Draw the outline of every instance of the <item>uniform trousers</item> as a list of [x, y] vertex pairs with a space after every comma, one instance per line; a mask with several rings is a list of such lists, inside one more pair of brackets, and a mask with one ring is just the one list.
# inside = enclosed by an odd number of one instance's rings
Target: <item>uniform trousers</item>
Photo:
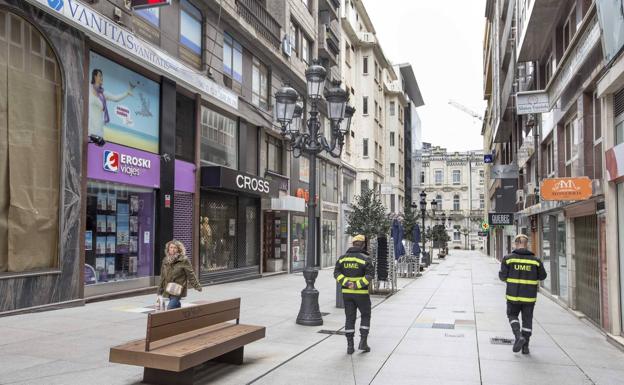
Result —
[[355, 324], [357, 316], [357, 310], [359, 310], [361, 315], [360, 326], [360, 335], [367, 336], [370, 328], [371, 310], [371, 305], [370, 296], [366, 294], [350, 294], [344, 293], [343, 296], [346, 319], [345, 328], [345, 332], [347, 336], [353, 336], [355, 332]]
[[[520, 304], [507, 302], [507, 314], [509, 321], [511, 327], [514, 334], [521, 331], [523, 337], [527, 339], [531, 336], [532, 332], [532, 322], [533, 314], [535, 303], [524, 303]], [[519, 316], [521, 313], [522, 325], [520, 325]]]

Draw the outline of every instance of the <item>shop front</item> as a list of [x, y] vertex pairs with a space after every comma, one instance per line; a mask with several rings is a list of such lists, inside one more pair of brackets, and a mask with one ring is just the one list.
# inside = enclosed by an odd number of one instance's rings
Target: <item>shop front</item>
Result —
[[128, 290], [151, 286], [154, 282], [155, 229], [156, 217], [155, 202], [156, 192], [160, 185], [160, 157], [154, 154], [107, 142], [102, 148], [92, 144], [88, 145], [86, 221], [84, 249], [85, 255], [85, 296], [89, 297], [112, 292]]
[[194, 206], [196, 183], [196, 168], [195, 164], [175, 159], [174, 205], [174, 215], [173, 238], [182, 242], [187, 250], [187, 256], [192, 260], [194, 255], [194, 225], [193, 227], [195, 213]]
[[239, 279], [258, 277], [260, 273], [260, 222], [261, 198], [266, 197], [277, 196], [277, 187], [274, 182], [258, 176], [219, 166], [202, 166], [201, 171], [200, 223], [200, 280], [204, 283], [208, 283]]

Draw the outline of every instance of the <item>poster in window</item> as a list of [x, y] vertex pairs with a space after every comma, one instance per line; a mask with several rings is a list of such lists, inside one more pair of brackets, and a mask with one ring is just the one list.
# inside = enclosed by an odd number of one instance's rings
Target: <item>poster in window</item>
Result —
[[106, 259], [106, 271], [109, 277], [113, 277], [115, 274], [115, 257], [107, 256]]
[[106, 252], [110, 254], [112, 254], [116, 253], [116, 249], [115, 245], [116, 237], [115, 235], [110, 235], [106, 237]]
[[137, 195], [131, 195], [130, 198], [130, 213], [134, 215], [138, 213], [139, 209], [139, 199]]
[[96, 224], [97, 232], [101, 233], [107, 231], [107, 216], [105, 215], [97, 215], [96, 220]]
[[138, 257], [136, 256], [131, 256], [129, 257], [129, 261], [128, 272], [131, 274], [136, 274], [138, 270]]
[[138, 231], [138, 217], [136, 216], [130, 216], [129, 219], [129, 229], [130, 233], [137, 233]]
[[105, 254], [106, 252], [106, 237], [104, 236], [100, 236], [96, 237], [96, 250], [97, 254]]
[[96, 260], [96, 271], [99, 273], [103, 272], [105, 269], [105, 257], [97, 257]]
[[129, 251], [130, 253], [134, 253], [138, 252], [138, 237], [136, 236], [130, 236], [129, 247]]
[[91, 231], [85, 231], [85, 250], [87, 251], [91, 251], [93, 248], [93, 232]]
[[119, 144], [155, 153], [159, 151], [160, 89], [159, 84], [140, 75], [98, 54], [90, 52], [89, 116], [89, 134], [102, 136], [106, 141]]
[[127, 253], [129, 245], [129, 203], [118, 203], [117, 210], [117, 253]]
[[116, 211], [116, 192], [114, 191], [112, 191], [108, 193], [108, 197], [107, 202], [108, 202], [107, 207], [108, 211]]
[[97, 194], [97, 209], [100, 210], [107, 210], [107, 193], [104, 191], [99, 191]]
[[107, 222], [106, 231], [109, 232], [116, 232], [116, 217], [113, 215], [109, 215], [108, 214], [106, 224]]

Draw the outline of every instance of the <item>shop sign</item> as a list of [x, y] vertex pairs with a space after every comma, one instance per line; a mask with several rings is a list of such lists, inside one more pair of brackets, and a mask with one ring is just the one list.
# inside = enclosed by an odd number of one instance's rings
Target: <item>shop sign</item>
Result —
[[578, 178], [552, 178], [544, 179], [540, 190], [542, 199], [550, 201], [567, 201], [588, 200], [592, 195], [592, 181], [587, 177], [580, 177]]
[[278, 197], [278, 181], [268, 180], [259, 176], [245, 173], [224, 167], [216, 166], [206, 166], [202, 168], [201, 180], [203, 188], [219, 188], [245, 192], [254, 195]]
[[529, 92], [520, 92], [516, 94], [516, 110], [518, 115], [530, 114], [545, 113], [550, 112], [550, 102], [548, 93], [544, 91], [531, 91]]
[[513, 213], [488, 213], [488, 222], [490, 226], [504, 226], [513, 225], [514, 215]]
[[491, 179], [513, 179], [518, 178], [519, 174], [519, 167], [513, 163], [508, 165], [495, 165], [491, 166], [491, 174], [490, 172]]
[[493, 163], [493, 154], [484, 154], [484, 163], [489, 164]]
[[619, 182], [624, 180], [624, 143], [622, 143], [606, 151], [605, 155], [605, 159], [608, 181], [613, 182]]
[[130, 60], [135, 59], [149, 65], [161, 74], [167, 74], [191, 89], [214, 98], [234, 109], [238, 109], [238, 95], [209, 79], [205, 75], [195, 70], [156, 47], [148, 43], [127, 29], [77, 0], [26, 0], [29, 2], [55, 15], [72, 26], [104, 43], [109, 47], [120, 49], [131, 56]]
[[99, 147], [91, 142], [88, 147], [87, 176], [92, 179], [103, 180], [153, 188], [158, 188], [160, 185], [160, 158], [158, 155], [110, 143], [106, 143], [103, 147]]

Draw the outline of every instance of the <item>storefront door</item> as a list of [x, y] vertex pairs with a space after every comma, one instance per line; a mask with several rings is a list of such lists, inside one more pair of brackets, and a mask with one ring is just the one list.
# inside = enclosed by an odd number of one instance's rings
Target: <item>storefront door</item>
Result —
[[577, 309], [585, 314], [596, 323], [600, 325], [600, 295], [599, 254], [598, 229], [596, 215], [580, 217], [574, 219], [575, 250], [574, 255], [575, 260]]
[[555, 245], [553, 241], [554, 229], [553, 230], [551, 215], [546, 214], [541, 216], [542, 238], [541, 256], [545, 268], [547, 272], [547, 278], [542, 283], [543, 287], [550, 292], [552, 289], [552, 281], [554, 280], [552, 276], [551, 262], [553, 257], [553, 253]]
[[564, 215], [561, 212], [556, 218], [557, 229], [556, 230], [556, 244], [557, 268], [558, 293], [559, 297], [567, 302], [569, 298], [568, 293], [568, 268], [566, 252], [566, 224]]

